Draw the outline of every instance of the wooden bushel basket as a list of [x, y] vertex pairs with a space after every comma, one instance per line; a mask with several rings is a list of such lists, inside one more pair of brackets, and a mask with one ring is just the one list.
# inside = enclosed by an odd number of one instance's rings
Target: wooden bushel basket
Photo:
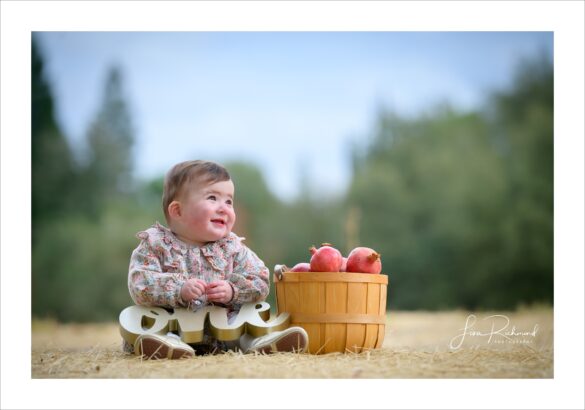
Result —
[[343, 272], [283, 272], [281, 277], [275, 273], [273, 277], [276, 289], [277, 308], [278, 314], [286, 312], [290, 314], [292, 325], [304, 327], [309, 336], [309, 353], [320, 354], [335, 352], [360, 352], [381, 347], [384, 339], [386, 318], [386, 299], [388, 279], [387, 275], [381, 274], [349, 273]]

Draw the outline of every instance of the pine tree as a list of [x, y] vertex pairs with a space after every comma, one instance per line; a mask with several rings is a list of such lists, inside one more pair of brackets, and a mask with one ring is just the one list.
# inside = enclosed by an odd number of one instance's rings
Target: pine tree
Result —
[[33, 242], [35, 229], [39, 224], [49, 219], [61, 216], [68, 211], [71, 197], [73, 193], [71, 182], [74, 178], [74, 171], [72, 153], [55, 119], [54, 112], [54, 103], [51, 90], [44, 76], [44, 62], [37, 43], [33, 36], [31, 47], [31, 142], [32, 202], [31, 206], [33, 231]]
[[132, 171], [133, 167], [132, 150], [134, 135], [128, 107], [123, 94], [123, 75], [118, 67], [111, 68], [107, 77], [102, 105], [95, 119], [90, 126], [87, 136], [89, 148], [88, 162], [84, 177], [86, 187], [85, 206], [94, 216], [99, 215], [101, 209], [108, 201], [132, 191]]

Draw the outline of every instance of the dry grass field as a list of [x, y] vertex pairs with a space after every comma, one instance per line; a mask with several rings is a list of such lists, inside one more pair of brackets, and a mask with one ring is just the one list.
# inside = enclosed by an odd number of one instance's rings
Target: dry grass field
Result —
[[[227, 353], [174, 361], [148, 361], [120, 352], [121, 340], [116, 323], [106, 324], [60, 324], [48, 321], [32, 321], [31, 378], [314, 378], [553, 378], [553, 310], [549, 308], [532, 308], [509, 312], [472, 312], [460, 311], [438, 312], [388, 312], [386, 332], [382, 348], [362, 353], [333, 353], [325, 355], [282, 353], [270, 355]], [[463, 334], [467, 322], [467, 331]]]

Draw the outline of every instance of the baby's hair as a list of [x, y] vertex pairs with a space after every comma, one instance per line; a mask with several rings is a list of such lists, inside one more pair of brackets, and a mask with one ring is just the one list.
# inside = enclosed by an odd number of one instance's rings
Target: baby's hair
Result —
[[193, 182], [200, 186], [206, 186], [213, 183], [232, 180], [226, 168], [216, 163], [210, 161], [196, 160], [192, 160], [179, 163], [172, 167], [166, 174], [163, 187], [162, 205], [166, 220], [169, 222], [168, 206], [174, 200], [181, 196], [184, 192], [186, 186]]

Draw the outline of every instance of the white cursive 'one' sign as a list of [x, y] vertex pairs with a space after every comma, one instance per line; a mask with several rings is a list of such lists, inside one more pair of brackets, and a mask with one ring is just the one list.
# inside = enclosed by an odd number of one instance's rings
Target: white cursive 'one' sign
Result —
[[290, 317], [288, 313], [283, 313], [268, 321], [270, 317], [270, 305], [265, 302], [244, 304], [234, 318], [228, 323], [227, 309], [222, 307], [210, 305], [202, 308], [195, 312], [184, 308], [177, 308], [170, 312], [160, 307], [141, 306], [137, 305], [128, 307], [121, 312], [119, 317], [120, 333], [127, 342], [133, 345], [137, 337], [142, 334], [150, 334], [154, 333], [165, 334], [170, 331], [176, 331], [185, 343], [196, 343], [202, 341], [206, 321], [209, 321], [209, 328], [214, 338], [224, 341], [237, 340], [244, 332], [257, 337], [276, 331], [287, 329], [290, 325]]

